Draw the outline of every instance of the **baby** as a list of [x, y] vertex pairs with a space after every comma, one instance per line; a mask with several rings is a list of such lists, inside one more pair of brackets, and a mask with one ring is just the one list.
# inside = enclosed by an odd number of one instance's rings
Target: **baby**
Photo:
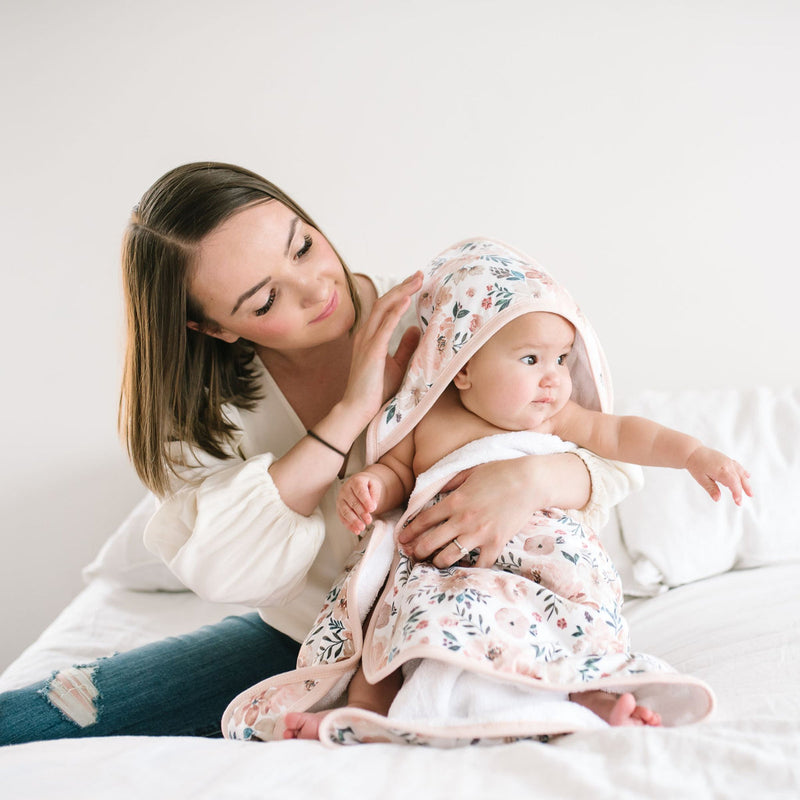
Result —
[[[601, 457], [643, 465], [685, 468], [716, 502], [721, 495], [718, 483], [729, 489], [736, 504], [741, 504], [743, 495], [752, 495], [748, 472], [732, 458], [708, 447], [695, 438], [639, 417], [622, 417], [586, 408], [572, 399], [573, 383], [570, 368], [577, 331], [571, 322], [559, 314], [541, 311], [520, 314], [503, 325], [464, 363], [411, 431], [374, 463], [342, 484], [337, 509], [344, 524], [355, 534], [361, 534], [375, 517], [404, 504], [412, 493], [416, 478], [449, 454], [475, 440], [512, 431], [528, 431], [551, 435], [591, 451]], [[637, 703], [632, 693], [617, 694], [596, 690], [570, 693], [568, 699], [586, 707], [611, 725], [660, 725], [659, 714]], [[398, 669], [376, 684], [369, 683], [359, 668], [348, 687], [348, 704], [386, 715], [403, 680]], [[323, 713], [287, 713], [283, 738], [316, 738]], [[481, 543], [468, 530], [441, 548], [454, 547], [470, 566], [469, 556]]]

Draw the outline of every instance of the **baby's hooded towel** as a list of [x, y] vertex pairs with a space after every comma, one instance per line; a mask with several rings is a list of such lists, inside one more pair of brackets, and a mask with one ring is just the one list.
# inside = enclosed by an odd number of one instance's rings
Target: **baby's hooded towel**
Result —
[[605, 357], [596, 334], [569, 293], [534, 261], [503, 244], [490, 240], [470, 240], [452, 246], [432, 261], [417, 299], [418, 322], [423, 334], [397, 394], [387, 402], [369, 427], [367, 438], [367, 461], [371, 463], [396, 444], [416, 425], [463, 366], [499, 329], [520, 315], [536, 311], [560, 314], [576, 328], [576, 338], [569, 365], [573, 383], [572, 400], [594, 410], [611, 412], [613, 400], [611, 384]]
[[[461, 470], [491, 461], [576, 449], [556, 437], [530, 432], [507, 432], [474, 441], [445, 457], [418, 478], [407, 507], [385, 515], [371, 526], [334, 587], [300, 651], [297, 670], [261, 682], [234, 699], [223, 717], [223, 733], [230, 738], [267, 740], [282, 737], [285, 712], [334, 709], [321, 721], [320, 740], [329, 744], [383, 741], [449, 746], [548, 736], [605, 726], [604, 722], [567, 695], [596, 689], [633, 692], [639, 702], [658, 712], [666, 726], [702, 720], [713, 708], [713, 694], [702, 681], [679, 674], [653, 656], [630, 652], [619, 577], [594, 531], [575, 513], [552, 508], [536, 514], [510, 542], [491, 570], [474, 568], [474, 554], [445, 571], [404, 556], [395, 546], [395, 533], [407, 520], [442, 497], [442, 487]], [[574, 326], [577, 337], [568, 362], [573, 382], [573, 400], [591, 409], [611, 412], [612, 389], [604, 355], [596, 335], [568, 292], [532, 260], [498, 241], [468, 240], [448, 248], [431, 262], [416, 304], [423, 334], [398, 393], [387, 402], [367, 430], [367, 461], [374, 462], [415, 427], [459, 370], [498, 329], [522, 314], [541, 310], [563, 316]], [[405, 682], [387, 717], [342, 705], [348, 683], [359, 663], [372, 683], [402, 667]], [[372, 610], [365, 636], [361, 627]]]

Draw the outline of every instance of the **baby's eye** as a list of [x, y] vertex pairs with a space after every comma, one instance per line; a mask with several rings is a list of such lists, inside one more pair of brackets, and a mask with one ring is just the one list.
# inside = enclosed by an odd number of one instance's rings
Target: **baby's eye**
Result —
[[563, 354], [559, 357], [557, 361], [558, 365], [562, 366], [566, 364], [569, 354], [567, 353], [568, 354]]
[[267, 302], [261, 307], [256, 310], [255, 313], [256, 316], [261, 316], [267, 313], [273, 305], [276, 295], [275, 289], [271, 289]]
[[528, 355], [523, 357], [522, 357], [521, 361], [526, 365], [530, 366], [534, 365], [538, 362], [537, 356], [533, 355]]
[[312, 243], [312, 239], [310, 235], [306, 234], [303, 236], [304, 242], [303, 246], [298, 250], [296, 254], [296, 258], [301, 258], [311, 249]]

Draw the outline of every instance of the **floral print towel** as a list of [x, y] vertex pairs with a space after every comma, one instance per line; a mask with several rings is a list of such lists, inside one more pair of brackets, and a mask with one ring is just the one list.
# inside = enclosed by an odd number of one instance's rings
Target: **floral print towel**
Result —
[[[320, 739], [329, 744], [387, 741], [445, 746], [501, 742], [523, 737], [546, 737], [592, 727], [593, 722], [573, 713], [575, 704], [567, 702], [538, 712], [535, 704], [521, 707], [519, 714], [478, 720], [426, 718], [424, 707], [416, 713], [384, 717], [358, 709], [336, 708], [360, 660], [372, 682], [417, 659], [431, 660], [486, 677], [514, 691], [569, 693], [590, 690], [633, 691], [639, 700], [659, 712], [667, 726], [702, 720], [713, 708], [713, 694], [702, 681], [678, 674], [655, 657], [631, 652], [619, 578], [598, 537], [579, 517], [554, 508], [538, 513], [512, 539], [492, 569], [476, 569], [471, 558], [444, 570], [405, 557], [394, 546], [395, 531], [413, 514], [440, 499], [442, 486], [462, 469], [489, 461], [570, 448], [555, 437], [522, 431], [494, 436], [466, 445], [420, 476], [406, 512], [377, 520], [330, 593], [316, 623], [300, 650], [297, 670], [260, 683], [235, 699], [224, 714], [223, 733], [230, 738], [265, 740], [282, 736], [282, 717], [287, 711], [334, 709], [321, 724]], [[611, 410], [612, 394], [607, 368], [597, 337], [567, 292], [531, 260], [500, 243], [483, 240], [458, 243], [432, 261], [417, 304], [423, 336], [399, 393], [388, 401], [368, 431], [368, 460], [375, 460], [414, 427], [465, 361], [498, 329], [521, 313], [548, 310], [568, 318], [576, 328], [575, 356], [570, 366], [577, 402], [599, 410]], [[374, 609], [366, 635], [362, 637], [362, 623], [373, 604]]]

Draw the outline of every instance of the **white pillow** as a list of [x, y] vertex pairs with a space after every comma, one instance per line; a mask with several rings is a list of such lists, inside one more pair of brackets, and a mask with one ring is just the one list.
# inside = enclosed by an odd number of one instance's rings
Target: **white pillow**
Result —
[[762, 388], [742, 391], [727, 390], [648, 392], [617, 404], [617, 413], [641, 415], [699, 437], [703, 442], [737, 459], [750, 472], [754, 498], [745, 498], [742, 508], [735, 505], [727, 489], [716, 504], [685, 470], [645, 468], [645, 489], [628, 497], [618, 507], [622, 539], [632, 561], [635, 585], [657, 591], [660, 586], [673, 587], [736, 568], [754, 567], [800, 559], [800, 524], [796, 500], [800, 483], [800, 388], [778, 391]]
[[599, 534], [602, 544], [615, 566], [621, 579], [624, 593], [626, 597], [650, 597], [666, 591], [667, 587], [660, 584], [658, 580], [646, 577], [643, 582], [636, 573], [636, 566], [623, 541], [619, 517], [619, 506], [611, 509], [608, 522]]
[[87, 582], [95, 578], [103, 578], [128, 589], [143, 591], [189, 591], [158, 557], [147, 550], [142, 539], [145, 527], [158, 506], [157, 498], [149, 492], [136, 506], [118, 528], [105, 543], [94, 560], [84, 568], [82, 575]]

